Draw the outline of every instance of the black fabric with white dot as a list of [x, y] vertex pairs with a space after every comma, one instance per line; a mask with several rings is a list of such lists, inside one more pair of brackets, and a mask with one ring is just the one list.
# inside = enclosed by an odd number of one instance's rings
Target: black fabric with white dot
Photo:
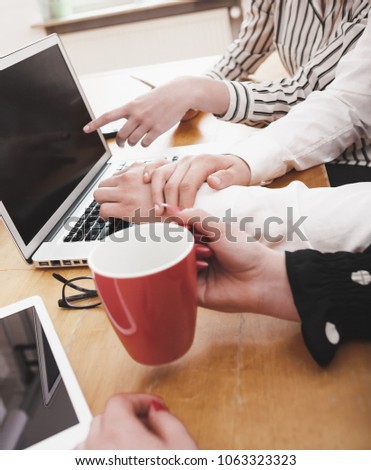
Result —
[[371, 246], [362, 253], [349, 253], [345, 252], [331, 253], [323, 253], [313, 250], [302, 250], [295, 252], [286, 252], [286, 268], [295, 303], [302, 322], [302, 332], [304, 340], [310, 352], [319, 365], [324, 366], [329, 364], [340, 344], [344, 341], [354, 339], [371, 340]]

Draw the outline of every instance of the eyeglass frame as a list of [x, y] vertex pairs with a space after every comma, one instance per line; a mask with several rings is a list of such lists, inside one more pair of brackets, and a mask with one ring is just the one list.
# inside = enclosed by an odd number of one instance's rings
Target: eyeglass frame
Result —
[[[61, 308], [78, 310], [95, 308], [101, 305], [101, 301], [90, 305], [76, 305], [70, 304], [70, 301], [76, 301], [98, 297], [98, 292], [94, 289], [89, 289], [79, 286], [75, 284], [76, 281], [85, 280], [93, 280], [92, 276], [80, 276], [73, 278], [69, 280], [64, 277], [58, 273], [52, 273], [53, 277], [60, 282], [63, 283], [62, 292], [62, 298], [58, 300], [58, 306]], [[70, 296], [66, 296], [65, 292], [67, 287], [71, 287], [72, 288], [83, 293], [77, 294]]]

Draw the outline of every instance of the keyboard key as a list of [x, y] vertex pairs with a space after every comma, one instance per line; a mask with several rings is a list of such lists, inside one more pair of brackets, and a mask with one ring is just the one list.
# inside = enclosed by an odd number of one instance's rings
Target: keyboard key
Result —
[[112, 234], [129, 226], [129, 223], [120, 219], [111, 218], [107, 221], [101, 218], [99, 214], [100, 205], [96, 201], [92, 201], [88, 207], [84, 211], [84, 213], [75, 224], [63, 241], [66, 242], [73, 242], [86, 240], [87, 241], [96, 240], [96, 239], [100, 240]]

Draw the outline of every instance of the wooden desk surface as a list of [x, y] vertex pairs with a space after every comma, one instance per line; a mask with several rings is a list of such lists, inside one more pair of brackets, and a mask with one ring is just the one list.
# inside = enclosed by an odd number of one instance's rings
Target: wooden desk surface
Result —
[[[60, 284], [53, 279], [49, 270], [36, 270], [24, 263], [4, 227], [0, 223], [0, 307], [31, 295], [42, 295], [93, 414], [101, 412], [107, 399], [117, 392], [146, 392], [162, 396], [173, 413], [183, 420], [201, 449], [371, 449], [371, 369], [370, 362], [371, 344], [356, 343], [343, 346], [330, 366], [323, 370], [314, 363], [303, 343], [299, 324], [252, 314], [226, 314], [200, 308], [195, 340], [191, 349], [184, 357], [169, 365], [158, 367], [149, 367], [138, 364], [130, 358], [114, 333], [102, 308], [84, 311], [63, 311], [56, 306], [61, 292]], [[236, 132], [234, 126], [221, 123], [211, 116], [203, 115], [191, 123], [181, 125], [158, 141], [157, 147], [209, 141], [223, 128], [223, 132]], [[299, 177], [310, 186], [327, 185], [325, 170], [320, 167], [307, 172], [290, 174], [274, 184], [285, 185], [291, 180]], [[67, 278], [88, 273], [87, 268], [62, 270]]]

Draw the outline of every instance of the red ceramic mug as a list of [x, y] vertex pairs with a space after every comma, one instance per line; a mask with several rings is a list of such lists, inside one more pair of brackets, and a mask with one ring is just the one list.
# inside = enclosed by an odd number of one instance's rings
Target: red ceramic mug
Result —
[[142, 364], [157, 365], [168, 363], [184, 355], [192, 345], [195, 330], [197, 309], [197, 282], [194, 240], [190, 231], [183, 227], [173, 224], [154, 223], [131, 226], [99, 244], [91, 252], [88, 263], [93, 275], [97, 290], [111, 322], [118, 336], [131, 357]]

